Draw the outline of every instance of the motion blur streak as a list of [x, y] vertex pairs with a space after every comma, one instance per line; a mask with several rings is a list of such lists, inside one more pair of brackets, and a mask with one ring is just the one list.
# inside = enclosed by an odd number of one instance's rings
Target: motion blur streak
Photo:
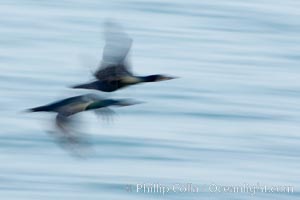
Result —
[[[29, 199], [48, 200], [58, 199], [95, 200], [103, 199], [142, 200], [152, 198], [163, 198], [154, 194], [135, 194], [126, 191], [125, 185], [137, 183], [181, 183], [229, 185], [255, 184], [268, 185], [286, 185], [294, 187], [294, 194], [258, 193], [253, 196], [246, 193], [221, 193], [173, 194], [165, 195], [163, 199], [299, 199], [300, 137], [300, 103], [299, 99], [300, 61], [300, 2], [295, 0], [276, 1], [272, 0], [232, 0], [222, 1], [200, 0], [140, 0], [86, 0], [64, 1], [60, 0], [42, 1], [2, 0], [0, 8], [0, 70], [1, 111], [0, 156], [0, 199], [19, 200]], [[138, 74], [169, 73], [181, 79], [131, 87], [109, 94], [108, 98], [131, 98], [147, 102], [143, 105], [126, 107], [117, 110], [120, 115], [113, 124], [99, 124], [93, 114], [83, 113], [83, 129], [92, 134], [93, 152], [87, 159], [75, 159], [55, 144], [40, 124], [52, 118], [44, 113], [22, 114], [18, 111], [74, 95], [68, 87], [91, 79], [90, 68], [81, 65], [78, 57], [85, 54], [97, 58], [101, 57], [104, 44], [102, 25], [106, 18], [113, 18], [120, 22], [134, 41], [131, 54], [133, 68]], [[89, 65], [93, 72], [98, 63], [97, 59]]]

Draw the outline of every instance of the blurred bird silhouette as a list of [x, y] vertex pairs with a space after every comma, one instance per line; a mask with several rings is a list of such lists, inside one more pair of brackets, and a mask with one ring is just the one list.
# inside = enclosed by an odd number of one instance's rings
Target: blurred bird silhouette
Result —
[[65, 142], [70, 143], [80, 143], [80, 138], [73, 134], [71, 130], [72, 122], [73, 122], [71, 116], [78, 113], [85, 111], [93, 110], [97, 115], [107, 116], [115, 113], [108, 107], [113, 106], [128, 106], [140, 103], [129, 99], [104, 99], [94, 94], [87, 94], [85, 95], [75, 96], [51, 103], [46, 105], [32, 108], [27, 111], [34, 112], [52, 112], [57, 113], [55, 124], [58, 129], [63, 133], [62, 138]]
[[146, 76], [137, 76], [132, 73], [129, 66], [128, 59], [128, 55], [132, 45], [132, 39], [123, 31], [121, 26], [113, 22], [110, 21], [106, 23], [105, 30], [105, 44], [103, 52], [102, 59], [99, 69], [94, 73], [95, 80], [91, 82], [74, 86], [72, 88], [94, 89], [106, 92], [112, 92], [124, 87], [141, 83], [148, 82], [154, 82], [174, 79], [175, 77], [164, 75], [159, 74]]

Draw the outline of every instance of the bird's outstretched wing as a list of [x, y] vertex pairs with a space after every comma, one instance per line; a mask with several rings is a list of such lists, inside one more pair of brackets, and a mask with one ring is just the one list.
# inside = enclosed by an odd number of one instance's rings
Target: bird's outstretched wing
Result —
[[113, 119], [114, 115], [116, 115], [116, 112], [113, 110], [109, 108], [100, 108], [102, 109], [98, 109], [94, 110], [94, 112], [98, 117], [102, 117], [103, 120], [107, 122], [111, 122]]
[[87, 94], [73, 97], [65, 99], [59, 102], [56, 103], [61, 105], [60, 106], [57, 110], [58, 113], [55, 120], [55, 124], [57, 129], [61, 134], [59, 135], [60, 137], [60, 141], [66, 144], [72, 145], [77, 144], [77, 145], [81, 143], [81, 138], [76, 132], [76, 126], [78, 122], [74, 121], [73, 115], [84, 110], [85, 110], [86, 106], [93, 102], [98, 101], [103, 99], [103, 98], [95, 94], [89, 93], [91, 94]]
[[86, 136], [75, 130], [78, 129], [77, 124], [78, 126], [78, 121], [77, 121], [71, 117], [67, 117], [59, 113], [56, 117], [55, 122], [55, 126], [58, 132], [54, 131], [49, 133], [54, 134], [55, 134], [57, 140], [61, 146], [69, 150], [72, 154], [73, 155], [83, 157], [86, 149], [89, 147], [89, 143], [87, 140]]
[[93, 74], [97, 79], [103, 81], [111, 81], [119, 79], [119, 77], [123, 77], [131, 74], [128, 64], [128, 56], [130, 49], [132, 45], [132, 39], [128, 35], [128, 34], [123, 31], [121, 26], [114, 22], [108, 21], [105, 25], [105, 34], [104, 32], [105, 40], [105, 45], [103, 50], [102, 61], [98, 70]]

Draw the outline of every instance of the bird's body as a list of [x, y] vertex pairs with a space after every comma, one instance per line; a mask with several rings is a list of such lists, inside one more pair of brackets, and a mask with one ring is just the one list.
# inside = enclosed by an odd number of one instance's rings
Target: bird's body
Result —
[[[72, 151], [78, 147], [82, 146], [86, 146], [84, 139], [81, 134], [75, 134], [78, 133], [78, 129], [75, 130], [74, 126], [79, 124], [75, 121], [74, 121], [72, 117], [74, 115], [81, 112], [92, 110], [98, 115], [102, 115], [105, 119], [110, 119], [111, 115], [114, 114], [114, 111], [107, 107], [114, 106], [126, 106], [133, 105], [139, 103], [126, 99], [104, 99], [94, 94], [87, 94], [85, 95], [75, 96], [58, 101], [45, 105], [29, 109], [28, 111], [33, 112], [52, 112], [57, 113], [55, 120], [55, 129], [59, 130], [59, 134], [55, 134], [63, 146], [70, 148]], [[53, 132], [56, 133], [56, 131]]]
[[173, 79], [165, 76], [160, 75], [140, 76], [127, 75], [125, 76], [119, 78], [119, 79], [107, 81], [108, 80], [96, 80], [92, 82], [82, 84], [74, 86], [73, 87], [73, 88], [92, 89], [101, 91], [106, 92], [112, 92], [122, 88], [142, 83], [160, 81], [166, 80]]
[[125, 84], [124, 84], [120, 81], [109, 81], [111, 82], [104, 81], [100, 81], [96, 80], [96, 81], [91, 82], [74, 86], [73, 88], [91, 89], [96, 90], [102, 91], [105, 92], [112, 92], [117, 90], [126, 86]]
[[102, 60], [101, 64], [99, 68], [93, 75], [96, 80], [88, 83], [73, 86], [73, 88], [92, 89], [98, 90], [106, 92], [112, 92], [117, 90], [128, 86], [146, 82], [153, 82], [173, 79], [174, 77], [162, 75], [138, 76], [134, 75], [131, 71], [128, 62], [128, 55], [132, 45], [132, 40], [126, 33], [121, 30], [121, 27], [114, 23], [109, 23], [105, 33], [106, 39], [105, 46], [103, 52]]
[[141, 82], [140, 78], [133, 76], [129, 71], [128, 72], [124, 66], [117, 65], [113, 65], [105, 68], [94, 73], [94, 75], [97, 79], [95, 81], [75, 86], [74, 87], [74, 88], [78, 88], [93, 89], [102, 91], [107, 92], [112, 92], [121, 88]]
[[62, 115], [67, 116], [65, 117], [75, 114], [79, 112], [85, 111], [88, 106], [92, 103], [97, 101], [101, 101], [101, 99], [96, 97], [97, 96], [90, 94], [86, 94], [88, 95], [83, 95], [72, 97], [58, 101], [55, 102], [50, 104], [30, 109], [30, 111], [35, 112], [43, 112], [41, 111], [48, 112], [55, 112]]
[[[125, 106], [134, 105], [140, 102], [135, 102], [130, 100], [122, 99], [117, 100], [113, 99], [103, 99], [96, 95], [92, 94], [83, 95], [72, 97], [51, 103], [46, 105], [33, 108], [29, 109], [30, 112], [52, 112], [57, 113], [56, 120], [56, 127], [67, 135], [70, 136], [68, 129], [72, 121], [71, 118], [72, 115], [85, 111], [94, 110], [96, 114], [100, 114], [104, 117], [109, 114], [115, 113], [107, 107], [114, 106]], [[74, 138], [73, 136], [69, 138]]]
[[34, 112], [55, 112], [66, 117], [73, 115], [80, 112], [91, 110], [102, 109], [111, 106], [125, 106], [132, 105], [138, 103], [129, 100], [123, 99], [118, 100], [112, 99], [103, 99], [96, 95], [92, 94], [85, 94], [87, 95], [83, 95], [72, 97], [58, 101], [55, 102], [50, 104], [29, 109], [29, 111]]

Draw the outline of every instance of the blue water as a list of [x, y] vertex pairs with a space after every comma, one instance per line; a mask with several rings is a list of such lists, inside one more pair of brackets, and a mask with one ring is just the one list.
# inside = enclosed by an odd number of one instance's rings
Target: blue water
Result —
[[[218, 1], [180, 0], [153, 1], [109, 0], [105, 1], [87, 0], [58, 0], [46, 1], [24, 0], [2, 0], [0, 4], [0, 90], [1, 94], [0, 103], [0, 199], [36, 199], [40, 200], [65, 199], [213, 199], [300, 199], [300, 135], [300, 67], [300, 2], [295, 0], [278, 1], [264, 0], [243, 1], [239, 0]], [[181, 77], [175, 80], [134, 86], [108, 95], [113, 98], [130, 97], [147, 103], [115, 110], [118, 114], [112, 123], [99, 121], [92, 113], [83, 113], [81, 130], [88, 135], [93, 144], [89, 153], [83, 158], [74, 157], [65, 149], [61, 148], [47, 132], [53, 115], [21, 113], [24, 109], [48, 103], [58, 99], [86, 92], [71, 90], [68, 86], [84, 82], [91, 78], [91, 72], [100, 60], [103, 45], [102, 24], [109, 17], [121, 23], [134, 40], [131, 54], [133, 69], [137, 74], [170, 74]], [[136, 191], [136, 185], [141, 183], [166, 185], [190, 183], [201, 186], [201, 193], [145, 193]], [[293, 192], [258, 192], [254, 194], [249, 192], [213, 192], [212, 184], [228, 186], [232, 185], [257, 184], [271, 186], [293, 186]], [[133, 191], [125, 191], [128, 183]]]

